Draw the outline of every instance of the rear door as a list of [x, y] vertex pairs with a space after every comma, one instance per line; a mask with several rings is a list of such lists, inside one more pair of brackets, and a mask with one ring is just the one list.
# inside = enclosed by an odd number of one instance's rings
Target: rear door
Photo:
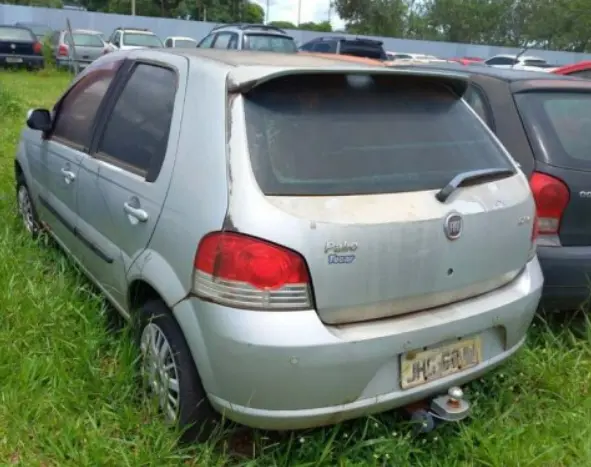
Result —
[[168, 63], [160, 63], [161, 56], [145, 53], [149, 63], [138, 61], [128, 72], [128, 76], [115, 91], [114, 100], [105, 112], [103, 121], [99, 123], [98, 133], [91, 150], [93, 157], [83, 163], [86, 180], [84, 192], [80, 193], [78, 206], [79, 216], [78, 231], [98, 247], [94, 250], [87, 250], [84, 262], [105, 291], [117, 303], [125, 306], [126, 272], [134, 260], [147, 246], [158, 220], [165, 198], [175, 157], [180, 126], [187, 69], [187, 59], [176, 56], [168, 56]]
[[[257, 190], [241, 192], [234, 180], [232, 195], [237, 197], [229, 214], [237, 231], [274, 241], [304, 255], [310, 270], [318, 313], [326, 323], [342, 323], [380, 318], [439, 306], [490, 291], [512, 280], [530, 259], [534, 205], [525, 176], [517, 170], [496, 138], [455, 93], [436, 80], [402, 75], [290, 75], [267, 82], [244, 95], [245, 122], [251, 167], [232, 167], [232, 173], [254, 174]], [[458, 189], [443, 203], [434, 196], [457, 175], [464, 172], [492, 168], [513, 170], [504, 179], [483, 180]], [[462, 230], [458, 239], [452, 232]]]
[[561, 210], [558, 237], [562, 246], [591, 246], [591, 87], [583, 83], [580, 89], [572, 89], [573, 81], [568, 82], [570, 89], [528, 90], [515, 94], [515, 101], [525, 124], [536, 159], [535, 171], [554, 177], [566, 185], [569, 195], [565, 209]]

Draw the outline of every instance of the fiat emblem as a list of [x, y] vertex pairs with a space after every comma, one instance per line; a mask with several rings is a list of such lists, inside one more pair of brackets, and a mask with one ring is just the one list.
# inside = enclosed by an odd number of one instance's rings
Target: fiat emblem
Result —
[[447, 215], [444, 222], [444, 232], [446, 236], [449, 240], [455, 240], [461, 236], [463, 225], [463, 219], [461, 215], [456, 212], [452, 212]]
[[10, 46], [13, 51], [16, 47], [15, 44], [11, 44]]

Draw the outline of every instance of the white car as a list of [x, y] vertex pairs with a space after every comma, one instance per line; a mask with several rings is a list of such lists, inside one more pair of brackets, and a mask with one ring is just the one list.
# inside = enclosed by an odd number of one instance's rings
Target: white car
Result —
[[189, 37], [177, 36], [172, 36], [166, 38], [164, 42], [164, 47], [169, 48], [197, 48], [197, 41]]
[[500, 68], [530, 71], [539, 71], [548, 72], [552, 71], [555, 67], [549, 64], [545, 59], [535, 56], [502, 54], [500, 55], [496, 55], [486, 60], [484, 63], [489, 66]]
[[140, 28], [124, 28], [120, 27], [115, 29], [108, 40], [109, 51], [138, 49], [143, 48], [162, 48], [163, 46], [162, 42], [151, 30]]

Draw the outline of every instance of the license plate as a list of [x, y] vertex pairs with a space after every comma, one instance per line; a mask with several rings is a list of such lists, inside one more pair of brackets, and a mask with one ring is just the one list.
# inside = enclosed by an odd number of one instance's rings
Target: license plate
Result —
[[23, 61], [23, 59], [19, 57], [6, 57], [5, 59], [6, 63], [22, 63]]
[[422, 351], [416, 351], [405, 354], [401, 357], [401, 385], [402, 389], [408, 389], [414, 387], [460, 372], [477, 365], [481, 359], [481, 345], [480, 338], [476, 337], [470, 339], [466, 339], [446, 345]]

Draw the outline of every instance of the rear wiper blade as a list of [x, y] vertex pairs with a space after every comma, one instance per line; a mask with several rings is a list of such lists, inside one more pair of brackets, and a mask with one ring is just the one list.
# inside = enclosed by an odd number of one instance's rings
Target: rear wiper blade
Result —
[[449, 198], [449, 196], [459, 188], [470, 184], [481, 183], [487, 180], [494, 180], [510, 176], [515, 174], [515, 170], [504, 168], [491, 168], [464, 172], [457, 175], [435, 195], [437, 200], [443, 203]]

